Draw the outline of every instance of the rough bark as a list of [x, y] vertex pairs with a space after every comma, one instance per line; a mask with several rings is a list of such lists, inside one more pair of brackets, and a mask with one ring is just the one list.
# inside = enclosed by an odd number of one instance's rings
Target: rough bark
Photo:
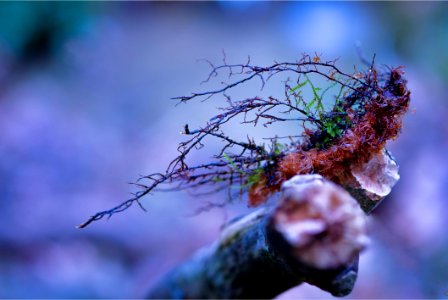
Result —
[[[303, 175], [292, 179], [284, 186], [282, 200], [274, 208], [262, 208], [230, 224], [223, 232], [219, 240], [212, 245], [197, 252], [191, 259], [172, 271], [148, 293], [147, 298], [272, 298], [287, 290], [303, 282], [307, 282], [327, 291], [336, 296], [344, 296], [351, 292], [357, 275], [358, 254], [363, 249], [365, 241], [364, 215], [356, 202], [346, 191], [316, 175]], [[339, 241], [349, 236], [350, 240]], [[340, 249], [342, 254], [336, 254]]]

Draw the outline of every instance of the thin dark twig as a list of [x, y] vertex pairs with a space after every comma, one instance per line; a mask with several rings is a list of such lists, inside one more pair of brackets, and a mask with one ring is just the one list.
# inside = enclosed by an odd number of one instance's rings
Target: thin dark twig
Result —
[[[295, 62], [275, 62], [271, 65], [262, 67], [251, 64], [250, 55], [244, 64], [228, 64], [226, 55], [223, 50], [222, 65], [217, 65], [206, 59], [200, 60], [207, 63], [212, 70], [201, 84], [207, 83], [225, 71], [233, 81], [217, 89], [193, 93], [188, 96], [173, 97], [181, 103], [185, 103], [197, 98], [203, 101], [220, 94], [228, 105], [221, 108], [221, 112], [209, 119], [205, 125], [197, 129], [190, 129], [188, 123], [184, 127], [184, 135], [189, 137], [178, 145], [179, 155], [171, 161], [164, 173], [156, 173], [140, 177], [135, 184], [140, 190], [129, 199], [111, 209], [96, 213], [78, 227], [83, 228], [94, 222], [127, 209], [136, 203], [141, 209], [145, 210], [139, 199], [155, 191], [193, 189], [211, 185], [217, 191], [229, 186], [238, 186], [240, 194], [258, 180], [261, 170], [267, 174], [274, 168], [279, 160], [289, 152], [297, 150], [304, 135], [300, 134], [266, 138], [268, 145], [256, 143], [253, 138], [247, 135], [247, 141], [238, 140], [225, 133], [223, 126], [239, 117], [244, 118], [241, 123], [256, 126], [260, 123], [266, 127], [277, 122], [293, 121], [303, 125], [308, 124], [315, 127], [315, 133], [324, 134], [331, 124], [338, 127], [340, 132], [348, 128], [344, 118], [350, 109], [354, 115], [363, 115], [362, 104], [367, 102], [379, 91], [378, 81], [385, 76], [375, 71], [374, 57], [370, 65], [370, 70], [362, 75], [345, 73], [335, 66], [336, 60], [322, 61], [317, 52], [313, 58], [307, 54]], [[228, 92], [238, 86], [242, 86], [255, 78], [261, 81], [262, 88], [280, 74], [296, 76], [296, 87], [291, 87], [289, 77], [284, 83], [284, 89], [280, 97], [271, 96], [265, 97], [251, 97], [241, 100], [234, 101]], [[327, 89], [319, 96], [315, 87], [310, 83], [315, 98], [305, 99], [301, 92], [301, 87], [309, 81], [307, 74], [313, 74], [325, 79], [332, 84], [339, 86], [339, 95], [333, 107], [326, 111], [321, 107], [312, 105], [320, 104]], [[221, 148], [209, 163], [190, 166], [187, 160], [191, 151], [201, 149], [207, 138], [214, 138], [222, 143]], [[330, 142], [338, 137], [326, 135]], [[289, 139], [289, 143], [278, 143], [282, 139]], [[303, 77], [307, 77], [307, 81], [302, 81]], [[358, 105], [360, 109], [352, 109]], [[171, 187], [163, 188], [164, 184]]]

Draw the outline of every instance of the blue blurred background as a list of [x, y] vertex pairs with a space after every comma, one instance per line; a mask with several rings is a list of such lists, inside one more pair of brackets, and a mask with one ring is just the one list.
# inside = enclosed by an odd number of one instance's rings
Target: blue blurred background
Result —
[[[124, 298], [141, 297], [150, 284], [169, 269], [215, 238], [223, 222], [231, 216], [245, 211], [244, 204], [239, 203], [190, 217], [204, 199], [194, 200], [185, 193], [164, 193], [146, 197], [143, 202], [149, 212], [145, 213], [135, 207], [106, 221], [97, 222], [82, 231], [74, 228], [93, 213], [119, 204], [135, 189], [125, 183], [134, 181], [139, 175], [162, 171], [174, 156], [184, 123], [199, 124], [213, 115], [218, 102], [196, 103], [176, 107], [172, 98], [208, 87], [199, 85], [209, 70], [207, 65], [195, 61], [202, 58], [220, 62], [224, 48], [229, 62], [244, 62], [250, 54], [253, 63], [261, 65], [297, 59], [305, 52], [322, 54], [327, 59], [340, 58], [340, 66], [349, 71], [360, 62], [354, 44], [359, 43], [369, 58], [375, 53], [377, 63], [406, 67], [414, 112], [407, 115], [402, 135], [389, 146], [401, 166], [401, 180], [388, 199], [371, 216], [371, 245], [362, 255], [358, 282], [350, 298], [446, 298], [448, 291], [448, 236], [447, 231], [448, 153], [448, 2], [415, 3], [367, 2], [362, 3], [288, 2], [206, 2], [186, 3], [164, 2], [0, 2], [0, 298]], [[279, 296], [283, 298], [299, 297], [317, 298], [330, 296], [314, 287], [303, 285]], [[198, 161], [208, 157], [195, 154]]]

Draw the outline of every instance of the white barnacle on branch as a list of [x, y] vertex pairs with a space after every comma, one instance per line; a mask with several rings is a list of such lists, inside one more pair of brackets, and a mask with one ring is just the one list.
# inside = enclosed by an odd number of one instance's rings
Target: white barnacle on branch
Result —
[[391, 191], [393, 186], [397, 183], [400, 178], [398, 171], [398, 165], [387, 150], [384, 150], [377, 154], [373, 155], [371, 159], [366, 163], [362, 165], [352, 167], [352, 173], [360, 185], [370, 196], [371, 200], [379, 200], [388, 195]]
[[344, 184], [344, 188], [359, 202], [363, 210], [368, 214], [381, 203], [381, 202], [391, 191], [400, 178], [398, 165], [388, 150], [384, 149], [380, 152], [373, 155], [369, 161], [363, 164], [351, 166], [351, 173], [354, 180], [351, 181]]
[[282, 184], [282, 205], [278, 206], [273, 216], [273, 227], [289, 244], [296, 257], [309, 266], [320, 269], [334, 269], [348, 264], [364, 249], [368, 241], [366, 233], [366, 217], [356, 200], [342, 188], [331, 182], [325, 180], [319, 175], [302, 175], [294, 177]]

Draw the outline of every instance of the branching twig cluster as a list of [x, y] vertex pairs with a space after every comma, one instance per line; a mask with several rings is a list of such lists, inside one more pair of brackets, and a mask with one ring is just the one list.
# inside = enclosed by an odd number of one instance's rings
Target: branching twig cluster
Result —
[[[394, 119], [401, 111], [391, 109], [384, 112], [376, 103], [393, 107], [390, 97], [410, 98], [399, 68], [380, 73], [374, 68], [374, 60], [365, 72], [344, 73], [336, 65], [336, 60], [323, 62], [317, 54], [313, 57], [306, 55], [296, 62], [276, 62], [269, 66], [261, 67], [251, 64], [250, 57], [245, 64], [228, 64], [225, 55], [222, 64], [216, 65], [207, 60], [212, 69], [205, 82], [208, 82], [222, 73], [227, 73], [231, 83], [223, 83], [223, 87], [217, 89], [174, 98], [183, 104], [196, 99], [204, 101], [219, 96], [225, 99], [227, 106], [200, 128], [190, 129], [188, 123], [184, 128], [183, 132], [189, 139], [180, 143], [178, 148], [179, 154], [169, 165], [165, 172], [152, 174], [140, 178], [136, 184], [141, 188], [132, 198], [111, 209], [97, 213], [78, 227], [82, 228], [93, 222], [127, 209], [135, 203], [141, 206], [140, 199], [153, 191], [162, 190], [164, 185], [169, 185], [171, 190], [181, 190], [209, 186], [213, 187], [212, 192], [236, 185], [241, 193], [248, 190], [253, 200], [251, 204], [257, 204], [263, 200], [256, 193], [268, 194], [279, 187], [282, 181], [292, 177], [282, 169], [289, 159], [310, 160], [311, 168], [307, 169], [299, 164], [298, 168], [302, 168], [304, 173], [320, 172], [319, 161], [323, 157], [307, 155], [311, 153], [327, 153], [343, 140], [347, 145], [339, 145], [355, 153], [369, 139], [361, 140], [357, 144], [348, 138], [356, 126], [372, 126], [376, 139], [391, 139], [393, 134], [380, 129], [372, 120], [366, 119], [370, 112], [380, 111], [384, 115], [391, 114]], [[267, 137], [267, 143], [257, 144], [253, 138], [249, 136], [244, 140], [237, 140], [226, 134], [222, 126], [240, 118], [244, 124], [261, 125], [266, 127], [278, 122], [298, 122], [304, 130], [294, 135]], [[289, 79], [283, 81], [284, 89], [280, 96], [252, 97], [235, 101], [228, 94], [231, 89], [253, 80], [260, 80], [262, 88], [275, 79], [279, 79], [281, 73]], [[222, 142], [221, 150], [208, 162], [200, 165], [190, 166], [188, 160], [191, 151], [202, 148], [207, 138], [214, 138]], [[319, 87], [313, 82], [316, 77], [323, 78], [328, 86], [324, 89]], [[338, 153], [343, 159], [326, 158], [328, 165], [336, 161], [346, 165], [344, 154]], [[404, 108], [408, 108], [405, 99], [399, 104]], [[333, 103], [329, 106], [324, 100], [330, 97]], [[290, 80], [289, 76], [294, 76], [295, 80]], [[296, 157], [305, 153], [303, 158]], [[369, 151], [378, 149], [362, 149]], [[308, 97], [306, 90], [310, 92]]]

